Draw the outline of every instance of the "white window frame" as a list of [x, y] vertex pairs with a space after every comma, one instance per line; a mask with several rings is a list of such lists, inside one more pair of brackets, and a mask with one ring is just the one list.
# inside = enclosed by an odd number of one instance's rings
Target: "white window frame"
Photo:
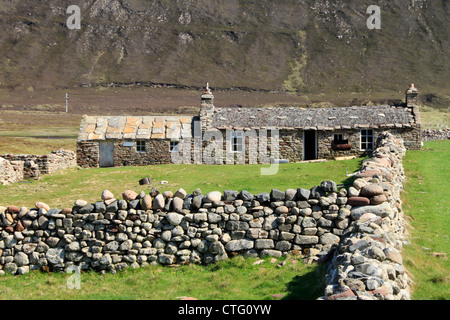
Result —
[[230, 151], [234, 153], [240, 153], [244, 152], [244, 132], [242, 131], [232, 131], [230, 137]]
[[179, 141], [170, 141], [169, 146], [169, 151], [170, 153], [179, 152]]
[[[360, 150], [363, 151], [372, 151], [374, 148], [374, 130], [372, 129], [361, 129], [360, 132]], [[371, 136], [372, 140], [371, 142], [368, 141]]]
[[146, 151], [146, 142], [143, 140], [137, 140], [136, 143], [136, 152], [145, 153]]

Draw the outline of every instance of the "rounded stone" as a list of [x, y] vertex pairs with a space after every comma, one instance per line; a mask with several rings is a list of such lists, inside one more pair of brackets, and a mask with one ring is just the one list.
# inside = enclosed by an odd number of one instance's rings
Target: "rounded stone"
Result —
[[222, 194], [218, 191], [211, 191], [213, 192], [209, 192], [206, 196], [206, 200], [209, 202], [220, 201], [222, 196]]
[[29, 260], [27, 254], [26, 254], [22, 252], [17, 252], [14, 256], [14, 261], [17, 265], [18, 267], [22, 266], [27, 265], [29, 264]]
[[365, 197], [361, 197], [357, 196], [359, 197], [352, 197], [348, 198], [347, 203], [348, 204], [352, 206], [362, 206], [369, 205], [371, 200]]
[[150, 210], [152, 207], [152, 197], [149, 195], [145, 195], [142, 199], [141, 206], [143, 210]]
[[370, 199], [370, 204], [374, 205], [378, 205], [383, 203], [383, 202], [387, 201], [387, 199], [385, 195], [384, 194], [380, 194], [375, 196]]
[[35, 205], [36, 208], [39, 209], [43, 209], [47, 211], [51, 210], [50, 209], [50, 208], [46, 203], [42, 202], [36, 202]]
[[75, 201], [74, 205], [78, 207], [83, 207], [87, 205], [88, 203], [88, 202], [84, 200], [79, 199]]
[[137, 198], [138, 194], [134, 191], [130, 190], [127, 190], [123, 192], [122, 195], [123, 200], [132, 201], [130, 200], [135, 200]]
[[113, 193], [108, 190], [104, 190], [102, 193], [101, 197], [103, 201], [107, 200], [114, 199], [114, 197]]
[[180, 224], [183, 218], [183, 216], [182, 215], [175, 212], [169, 212], [166, 216], [167, 221], [171, 224], [171, 225], [176, 226]]
[[384, 191], [382, 186], [377, 184], [369, 184], [371, 185], [364, 186], [361, 190], [360, 194], [361, 196], [370, 197], [368, 198], [383, 194]]

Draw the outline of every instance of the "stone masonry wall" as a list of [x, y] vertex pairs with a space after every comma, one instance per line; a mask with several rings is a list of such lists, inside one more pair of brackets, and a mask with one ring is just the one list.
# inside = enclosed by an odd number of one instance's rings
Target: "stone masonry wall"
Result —
[[[353, 221], [351, 229], [341, 240], [329, 266], [326, 281], [325, 296], [321, 299], [334, 300], [410, 300], [410, 281], [404, 267], [401, 252], [406, 235], [406, 223], [403, 216], [400, 194], [405, 177], [402, 164], [402, 159], [406, 150], [402, 140], [396, 138], [390, 134], [385, 134], [380, 138], [379, 147], [374, 152], [371, 158], [364, 161], [361, 170], [349, 191], [349, 202], [365, 201], [378, 190], [384, 194], [373, 196], [370, 201], [373, 205], [352, 206], [350, 217]], [[386, 201], [381, 204], [377, 204], [374, 199], [379, 197], [386, 197]]]
[[9, 161], [1, 157], [0, 158], [0, 184], [5, 185], [7, 185], [23, 180], [23, 162], [19, 161]]
[[68, 150], [61, 149], [56, 151], [52, 151], [50, 154], [40, 155], [20, 155], [6, 154], [1, 156], [4, 158], [12, 162], [18, 161], [23, 163], [23, 178], [38, 178], [42, 174], [51, 174], [61, 170], [76, 166], [76, 157], [75, 152]]
[[400, 140], [387, 133], [372, 158], [365, 161], [351, 188], [340, 188], [332, 181], [325, 181], [310, 189], [301, 188], [266, 192], [254, 195], [246, 191], [214, 191], [204, 195], [199, 189], [189, 194], [181, 188], [174, 193], [167, 191], [161, 193], [155, 188], [148, 193], [126, 190], [118, 200], [110, 191], [104, 190], [100, 200], [92, 203], [77, 199], [72, 208], [56, 209], [38, 201], [33, 208], [10, 206], [0, 207], [0, 273], [23, 274], [31, 270], [64, 271], [67, 267], [75, 265], [83, 269], [115, 272], [127, 267], [137, 267], [153, 264], [169, 265], [191, 263], [212, 263], [239, 254], [253, 257], [298, 255], [308, 263], [331, 261], [324, 299], [354, 298], [371, 299], [409, 299], [406, 274], [401, 261], [401, 240], [405, 230], [399, 197], [403, 175], [401, 160], [405, 150]]

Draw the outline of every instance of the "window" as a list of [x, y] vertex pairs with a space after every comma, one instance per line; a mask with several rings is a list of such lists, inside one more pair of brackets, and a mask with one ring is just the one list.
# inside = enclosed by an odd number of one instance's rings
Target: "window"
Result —
[[361, 150], [366, 151], [374, 150], [373, 149], [374, 141], [374, 131], [370, 129], [363, 129], [365, 130], [361, 130]]
[[171, 152], [179, 152], [179, 142], [175, 141], [170, 141], [169, 150]]
[[335, 145], [342, 144], [348, 144], [348, 139], [344, 140], [343, 134], [334, 134], [334, 138], [333, 141]]
[[145, 141], [136, 141], [136, 151], [139, 152], [146, 152], [146, 150]]
[[243, 152], [244, 150], [244, 132], [242, 131], [235, 131], [231, 132], [231, 151], [234, 152]]

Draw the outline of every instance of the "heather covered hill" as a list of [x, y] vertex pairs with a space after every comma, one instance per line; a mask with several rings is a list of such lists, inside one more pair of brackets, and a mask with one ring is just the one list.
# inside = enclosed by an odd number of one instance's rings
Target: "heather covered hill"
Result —
[[[365, 24], [369, 16], [366, 11], [372, 0], [331, 1], [307, 0], [252, 1], [248, 0], [194, 0], [184, 1], [162, 0], [148, 0], [14, 1], [0, 0], [0, 88], [48, 88], [128, 82], [169, 83], [184, 86], [199, 86], [208, 81], [218, 88], [249, 88], [257, 90], [285, 90], [297, 92], [344, 92], [396, 90], [403, 91], [408, 82], [415, 82], [423, 91], [443, 93], [449, 82], [450, 28], [450, 6], [447, 0], [420, 1], [416, 0], [376, 1], [381, 9], [381, 30], [369, 30]], [[69, 30], [66, 25], [68, 6], [76, 4], [81, 7], [81, 30]]]

